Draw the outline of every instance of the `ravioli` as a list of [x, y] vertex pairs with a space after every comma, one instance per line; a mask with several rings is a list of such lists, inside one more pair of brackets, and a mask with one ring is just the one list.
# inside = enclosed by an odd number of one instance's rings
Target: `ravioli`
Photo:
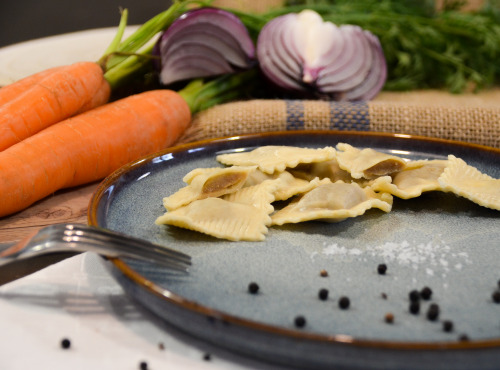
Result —
[[359, 149], [345, 143], [339, 143], [337, 146], [336, 158], [341, 169], [348, 171], [354, 179], [359, 179], [363, 178], [368, 179], [373, 179], [381, 176], [390, 175], [399, 171], [405, 168], [406, 162], [405, 160], [399, 157], [380, 152], [370, 148]]
[[312, 180], [317, 177], [321, 179], [327, 178], [334, 182], [341, 180], [345, 182], [351, 182], [353, 179], [348, 171], [341, 169], [336, 159], [326, 161], [322, 162], [318, 162], [306, 164], [300, 164], [294, 168], [289, 171], [296, 177], [311, 181]]
[[404, 170], [398, 172], [392, 176], [383, 176], [376, 179], [371, 182], [371, 186], [373, 190], [387, 192], [397, 197], [404, 199], [408, 199], [420, 196], [423, 192], [432, 191], [439, 191], [443, 190], [441, 184], [437, 181], [448, 164], [448, 160], [420, 160], [408, 162]]
[[310, 181], [305, 180], [294, 177], [291, 173], [286, 171], [281, 173], [278, 177], [281, 181], [281, 186], [278, 187], [275, 192], [275, 198], [280, 201], [288, 199], [296, 195], [305, 193], [323, 184], [332, 182], [328, 179], [320, 179], [316, 177]]
[[251, 172], [248, 176], [246, 181], [244, 185], [244, 187], [250, 186], [257, 185], [267, 180], [277, 179], [278, 177], [281, 173], [277, 172], [272, 174], [268, 174], [263, 172], [259, 169], [257, 168], [256, 170]]
[[346, 183], [338, 180], [338, 182], [322, 185], [305, 194], [299, 199], [291, 203], [271, 216], [272, 221], [272, 225], [282, 225], [286, 223], [296, 223], [314, 220], [331, 221], [329, 222], [341, 221], [347, 218], [359, 216], [363, 214], [370, 208], [378, 208], [388, 213], [392, 208], [392, 196], [387, 193], [376, 193], [370, 188], [363, 188], [355, 183]]
[[252, 205], [233, 202], [219, 198], [210, 197], [192, 202], [186, 206], [178, 208], [172, 211], [168, 211], [163, 215], [157, 218], [155, 223], [159, 225], [166, 224], [188, 229], [223, 239], [235, 241], [261, 241], [265, 239], [265, 235], [268, 231], [267, 225], [271, 223], [270, 216], [264, 211], [258, 209]]
[[[229, 167], [199, 168], [191, 171], [182, 178], [187, 185], [163, 200], [167, 212], [156, 220], [157, 224], [167, 224], [196, 231], [219, 238], [236, 241], [259, 241], [264, 240], [270, 226], [313, 221], [337, 222], [353, 217], [361, 216], [368, 210], [374, 208], [388, 213], [392, 210], [393, 196], [404, 199], [415, 198], [428, 191], [452, 192], [485, 207], [500, 210], [500, 179], [495, 179], [483, 173], [453, 155], [444, 160], [422, 160], [410, 161], [369, 148], [359, 149], [345, 143], [338, 143], [336, 148], [330, 147], [315, 149], [285, 146], [264, 146], [251, 151], [218, 155], [216, 160]], [[277, 201], [286, 202], [282, 209], [275, 211]]]
[[321, 180], [317, 177], [307, 180], [296, 177], [290, 172], [286, 171], [281, 172], [277, 172], [271, 175], [264, 173], [258, 169], [250, 174], [244, 186], [251, 186], [270, 180], [279, 180], [278, 185], [274, 192], [276, 202], [286, 200], [296, 195], [305, 193], [322, 184], [332, 182], [327, 178]]
[[235, 192], [243, 186], [250, 172], [254, 171], [257, 167], [245, 167], [236, 166], [224, 168], [211, 168], [203, 170], [199, 169], [194, 170], [187, 174], [184, 178], [188, 184], [170, 196], [163, 198], [163, 205], [168, 210], [173, 210], [190, 203], [195, 200], [202, 199], [209, 197], [216, 197]]
[[233, 193], [223, 196], [222, 199], [232, 202], [247, 204], [251, 205], [258, 209], [270, 214], [275, 210], [272, 204], [275, 200], [275, 193], [278, 188], [282, 186], [282, 181], [279, 179], [269, 179], [255, 185], [244, 187]]
[[333, 159], [335, 156], [335, 149], [332, 147], [328, 147], [317, 149], [287, 146], [262, 146], [248, 152], [233, 153], [217, 155], [216, 160], [225, 165], [250, 166], [256, 165], [259, 169], [265, 173], [270, 174], [277, 172], [283, 172], [287, 167], [290, 168], [296, 167], [299, 163], [307, 163], [320, 162]]
[[189, 184], [191, 183], [193, 179], [200, 175], [207, 175], [211, 173], [216, 173], [222, 169], [224, 167], [214, 167], [210, 168], [197, 168], [193, 170], [192, 170], [185, 175], [182, 180], [184, 183]]
[[500, 210], [500, 179], [493, 178], [488, 175], [481, 172], [476, 168], [467, 164], [465, 161], [450, 154], [448, 157], [449, 164], [438, 180], [443, 189], [465, 198], [479, 205], [496, 210]]

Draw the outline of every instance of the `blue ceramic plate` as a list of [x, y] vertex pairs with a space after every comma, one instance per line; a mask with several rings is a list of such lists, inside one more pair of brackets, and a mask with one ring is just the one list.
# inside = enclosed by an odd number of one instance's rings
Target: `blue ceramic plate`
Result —
[[[217, 166], [216, 154], [246, 150], [265, 145], [288, 145], [314, 147], [334, 146], [341, 141], [359, 147], [369, 147], [411, 159], [438, 159], [453, 154], [493, 177], [500, 178], [500, 150], [461, 143], [402, 135], [348, 132], [320, 132], [298, 131], [226, 138], [176, 147], [143, 159], [121, 169], [105, 180], [91, 199], [89, 223], [154, 241], [191, 255], [194, 263], [187, 275], [174, 274], [153, 264], [126, 260], [113, 260], [110, 265], [114, 275], [130, 295], [158, 316], [191, 335], [240, 353], [280, 364], [309, 367], [370, 368], [497, 368], [500, 361], [500, 306], [491, 298], [500, 281], [500, 212], [485, 208], [451, 194], [431, 192], [411, 200], [395, 199], [391, 213], [373, 210], [360, 217], [333, 224], [314, 222], [271, 228], [264, 242], [229, 242], [170, 226], [157, 226], [153, 221], [164, 212], [161, 200], [183, 186], [182, 177], [193, 168]], [[421, 300], [419, 313], [410, 313], [409, 291], [425, 288], [433, 290], [429, 300]], [[439, 316], [433, 320], [426, 317], [431, 304], [439, 305]], [[339, 308], [341, 297], [347, 297], [351, 303], [347, 309]], [[249, 293], [248, 286], [253, 281], [260, 287], [257, 294]], [[321, 288], [329, 291], [326, 301], [318, 297]], [[298, 316], [305, 318], [305, 326], [298, 327], [295, 321]], [[385, 275], [377, 272], [380, 263], [388, 266]], [[444, 329], [444, 321], [454, 324], [450, 332]]]

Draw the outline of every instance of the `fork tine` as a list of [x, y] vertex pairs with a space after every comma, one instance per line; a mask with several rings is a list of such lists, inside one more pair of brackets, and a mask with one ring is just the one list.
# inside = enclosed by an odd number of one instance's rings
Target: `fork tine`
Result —
[[[128, 243], [130, 243], [142, 249], [148, 250], [153, 250], [157, 253], [163, 254], [187, 263], [191, 263], [191, 257], [179, 251], [142, 239], [131, 236], [126, 235], [112, 231], [104, 230], [97, 228], [93, 228], [96, 232], [95, 236], [100, 235], [105, 236], [109, 234], [112, 234], [116, 236], [118, 240]], [[145, 245], [148, 248], [144, 248]]]
[[[76, 224], [60, 224], [58, 225], [53, 225], [51, 232], [58, 235], [61, 239], [68, 243], [75, 242], [81, 242], [87, 245], [92, 245], [100, 253], [109, 257], [126, 257], [139, 258], [151, 262], [160, 263], [167, 267], [185, 270], [191, 263], [191, 257], [183, 253], [154, 243], [117, 232], [86, 225]], [[73, 248], [78, 249], [79, 245], [74, 243]], [[82, 244], [82, 250], [86, 249]], [[136, 252], [140, 249], [140, 253]]]
[[[144, 248], [138, 249], [132, 244], [125, 244], [120, 242], [107, 240], [105, 245], [102, 241], [84, 236], [78, 236], [80, 242], [85, 245], [86, 249], [90, 246], [94, 247], [95, 251], [108, 257], [129, 257], [155, 263], [160, 263], [164, 265], [185, 267], [191, 264], [190, 259], [180, 259], [167, 253], [163, 253], [163, 251], [149, 250]], [[66, 241], [70, 244], [73, 240], [72, 237], [67, 237]]]
[[181, 252], [175, 250], [149, 241], [124, 234], [115, 231], [84, 225], [76, 225], [73, 230], [87, 232], [89, 232], [88, 237], [90, 237], [101, 240], [106, 241], [108, 236], [113, 235], [116, 239], [116, 240], [124, 243], [128, 245], [133, 245], [138, 248], [146, 251], [153, 250], [158, 253], [178, 259], [187, 263], [191, 261], [191, 257]]
[[[87, 245], [91, 245], [101, 250], [101, 254], [105, 254], [109, 257], [128, 257], [137, 258], [151, 262], [160, 263], [163, 265], [174, 265], [185, 267], [191, 264], [190, 258], [185, 256], [180, 256], [177, 254], [172, 254], [171, 251], [165, 250], [161, 247], [157, 247], [153, 244], [150, 244], [125, 242], [110, 239], [104, 240], [96, 239], [93, 235], [89, 237], [86, 235], [82, 236], [77, 236], [81, 242]], [[68, 242], [72, 241], [72, 236], [66, 236]], [[102, 249], [105, 248], [106, 252]]]
[[[17, 271], [14, 279], [27, 275], [47, 266], [46, 259], [40, 258], [49, 254], [61, 254], [65, 256], [81, 252], [94, 252], [107, 257], [130, 257], [137, 260], [141, 260], [160, 264], [165, 267], [167, 271], [179, 271], [186, 274], [191, 261], [190, 256], [166, 247], [120, 233], [81, 224], [56, 224], [39, 229], [13, 245], [0, 251], [0, 267], [3, 272], [8, 271], [10, 267], [19, 266], [24, 262], [34, 259], [33, 263], [29, 263], [29, 269], [24, 265], [21, 275]], [[6, 281], [5, 276], [0, 276], [0, 284], [13, 280], [11, 275]], [[51, 258], [52, 263], [56, 261]], [[40, 263], [43, 259], [44, 263]]]

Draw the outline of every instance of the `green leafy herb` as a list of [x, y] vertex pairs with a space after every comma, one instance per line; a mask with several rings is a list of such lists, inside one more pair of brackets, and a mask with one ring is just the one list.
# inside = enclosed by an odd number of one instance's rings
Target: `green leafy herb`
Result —
[[317, 11], [323, 18], [336, 24], [356, 24], [378, 36], [383, 47], [388, 66], [388, 78], [385, 90], [406, 90], [430, 88], [445, 88], [454, 93], [490, 87], [500, 82], [500, 64], [497, 60], [500, 56], [500, 0], [488, 0], [482, 9], [474, 12], [459, 11], [464, 2], [455, 0], [445, 1], [442, 10], [437, 10], [433, 0], [298, 0], [289, 2], [284, 6], [261, 15], [252, 14], [231, 10], [239, 16], [255, 38], [266, 22], [277, 16], [291, 12], [298, 12], [307, 8]]

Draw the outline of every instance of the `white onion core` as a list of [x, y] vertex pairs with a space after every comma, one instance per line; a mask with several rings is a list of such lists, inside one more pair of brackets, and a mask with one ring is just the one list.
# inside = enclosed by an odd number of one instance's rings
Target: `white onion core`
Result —
[[353, 99], [373, 97], [382, 89], [387, 75], [385, 57], [377, 37], [370, 32], [353, 25], [343, 25], [339, 27], [331, 22], [325, 22], [318, 13], [311, 10], [305, 10], [297, 14], [291, 13], [273, 19], [261, 30], [257, 44], [257, 57], [264, 75], [277, 86], [298, 92], [311, 93], [323, 96], [327, 94], [332, 98]]

